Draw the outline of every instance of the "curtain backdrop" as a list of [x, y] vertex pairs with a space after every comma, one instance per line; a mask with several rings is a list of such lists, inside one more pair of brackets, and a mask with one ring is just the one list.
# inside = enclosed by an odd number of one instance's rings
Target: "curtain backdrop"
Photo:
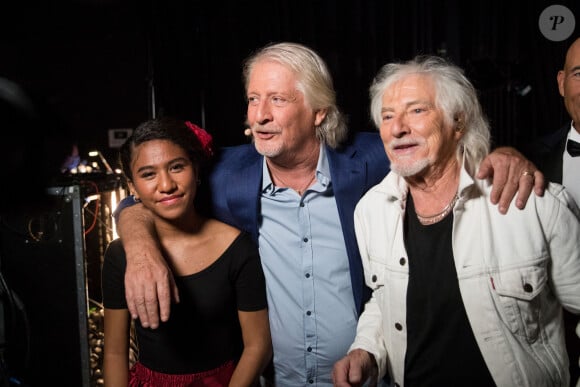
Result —
[[303, 43], [315, 49], [328, 63], [334, 78], [339, 106], [348, 115], [351, 131], [374, 130], [368, 115], [368, 87], [379, 68], [388, 61], [409, 59], [420, 53], [445, 55], [464, 68], [477, 87], [486, 113], [491, 120], [494, 144], [519, 146], [536, 136], [557, 129], [568, 119], [556, 86], [556, 74], [562, 65], [567, 47], [580, 32], [580, 2], [567, 0], [556, 2], [569, 8], [576, 17], [576, 32], [568, 39], [557, 43], [546, 39], [538, 28], [539, 14], [552, 2], [535, 0], [523, 1], [489, 0], [485, 1], [367, 0], [254, 1], [240, 0], [64, 0], [50, 4], [20, 0], [16, 9], [0, 28], [0, 41], [4, 50], [0, 66], [0, 73], [40, 89], [51, 98], [76, 129], [81, 145], [106, 147], [106, 133], [109, 128], [132, 127], [154, 115], [170, 114], [194, 121], [206, 127], [221, 146], [247, 142], [244, 137], [245, 101], [241, 75], [242, 61], [254, 50], [269, 42], [292, 41]]

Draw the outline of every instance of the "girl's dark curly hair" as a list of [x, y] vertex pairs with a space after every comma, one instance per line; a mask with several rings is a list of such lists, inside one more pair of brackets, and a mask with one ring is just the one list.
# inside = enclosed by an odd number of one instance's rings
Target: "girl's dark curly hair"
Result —
[[209, 152], [205, 149], [194, 131], [187, 125], [185, 121], [170, 117], [163, 117], [144, 122], [137, 127], [121, 147], [119, 153], [119, 160], [124, 174], [127, 180], [132, 181], [131, 162], [133, 156], [133, 152], [136, 146], [151, 140], [168, 140], [179, 146], [186, 151], [192, 163], [198, 166], [202, 166], [209, 161], [210, 156]]

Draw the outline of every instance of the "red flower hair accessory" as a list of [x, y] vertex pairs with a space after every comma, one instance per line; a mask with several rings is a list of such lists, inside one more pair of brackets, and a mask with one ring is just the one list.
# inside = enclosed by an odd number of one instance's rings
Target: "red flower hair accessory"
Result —
[[203, 149], [208, 157], [213, 156], [213, 145], [212, 136], [206, 131], [200, 127], [194, 124], [187, 120], [185, 123], [187, 127], [191, 129], [199, 140], [201, 144]]

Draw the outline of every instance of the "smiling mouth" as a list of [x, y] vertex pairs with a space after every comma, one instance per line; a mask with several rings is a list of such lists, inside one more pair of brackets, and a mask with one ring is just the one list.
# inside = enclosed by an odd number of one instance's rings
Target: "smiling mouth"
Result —
[[401, 145], [398, 145], [392, 148], [395, 150], [404, 150], [415, 147], [417, 145], [415, 144], [405, 144]]
[[399, 144], [391, 147], [391, 150], [395, 153], [399, 154], [403, 153], [409, 153], [416, 149], [418, 145], [419, 144], [413, 143], [410, 143], [406, 144]]
[[410, 157], [416, 153], [414, 152], [418, 149], [419, 144], [415, 142], [411, 143], [401, 143], [393, 145], [390, 146], [390, 152], [393, 156], [400, 157]]
[[171, 195], [173, 196], [166, 197], [162, 199], [159, 200], [159, 203], [166, 204], [170, 204], [182, 198], [184, 196], [182, 195]]

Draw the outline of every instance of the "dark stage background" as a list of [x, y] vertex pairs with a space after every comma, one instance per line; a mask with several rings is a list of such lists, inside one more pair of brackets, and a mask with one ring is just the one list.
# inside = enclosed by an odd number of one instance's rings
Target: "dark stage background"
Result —
[[[447, 56], [463, 67], [479, 89], [485, 110], [492, 123], [495, 144], [520, 146], [535, 136], [557, 129], [568, 118], [557, 90], [556, 74], [562, 65], [567, 45], [579, 35], [580, 5], [579, 1], [461, 1], [313, 0], [309, 1], [181, 0], [63, 0], [45, 3], [22, 0], [2, 5], [0, 73], [45, 96], [69, 125], [83, 154], [91, 149], [99, 149], [114, 163], [116, 152], [108, 147], [108, 129], [133, 127], [155, 114], [170, 114], [194, 121], [206, 127], [219, 145], [232, 145], [248, 141], [243, 137], [245, 105], [241, 76], [241, 62], [255, 49], [271, 41], [297, 41], [311, 46], [327, 60], [335, 80], [339, 104], [348, 115], [352, 130], [373, 130], [368, 113], [368, 85], [381, 65], [391, 60], [408, 59], [418, 53], [436, 53]], [[549, 41], [541, 33], [537, 24], [540, 13], [551, 4], [565, 5], [576, 16], [576, 29], [570, 38], [560, 42]]]
[[[63, 188], [74, 190], [72, 195], [51, 194], [59, 206], [40, 214], [27, 212], [43, 203], [37, 194], [42, 175], [62, 151], [58, 145], [76, 142], [82, 158], [87, 158], [89, 150], [99, 150], [116, 167], [116, 149], [109, 147], [109, 129], [133, 128], [150, 117], [168, 114], [195, 121], [212, 133], [218, 146], [244, 143], [245, 99], [241, 76], [242, 62], [252, 51], [272, 41], [297, 41], [316, 49], [327, 62], [334, 77], [339, 105], [348, 116], [352, 131], [373, 131], [368, 112], [368, 86], [379, 68], [388, 61], [409, 59], [420, 53], [445, 55], [464, 68], [479, 90], [484, 108], [491, 121], [494, 144], [520, 147], [538, 136], [558, 129], [568, 118], [557, 88], [556, 75], [562, 65], [567, 47], [580, 33], [580, 0], [557, 0], [576, 16], [576, 29], [567, 40], [556, 42], [545, 38], [538, 25], [539, 15], [554, 2], [534, 0], [523, 1], [329, 0], [292, 1], [200, 0], [10, 0], [0, 3], [0, 76], [16, 81], [40, 100], [44, 100], [65, 128], [57, 131], [51, 115], [31, 129], [0, 114], [1, 143], [5, 186], [0, 195], [0, 382], [13, 375], [27, 382], [26, 387], [45, 386], [48, 379], [63, 387], [94, 386], [101, 378], [102, 331], [100, 301], [100, 259], [112, 236], [113, 193], [120, 198], [117, 177], [111, 174], [61, 175]], [[35, 161], [16, 168], [12, 159], [26, 159], [33, 154]]]

